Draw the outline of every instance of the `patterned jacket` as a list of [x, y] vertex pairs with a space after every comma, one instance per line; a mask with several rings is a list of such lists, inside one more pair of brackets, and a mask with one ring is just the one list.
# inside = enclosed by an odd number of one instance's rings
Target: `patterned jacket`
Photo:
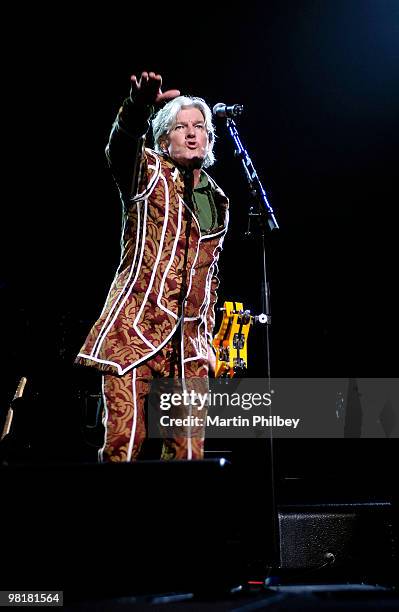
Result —
[[189, 342], [185, 349], [185, 359], [194, 359], [200, 355], [207, 356], [207, 345], [211, 341], [215, 318], [214, 310], [218, 288], [217, 265], [228, 223], [228, 199], [209, 175], [217, 211], [217, 227], [211, 233], [202, 234], [192, 206], [183, 173], [170, 158], [164, 157], [145, 147], [145, 135], [140, 136], [129, 124], [127, 103], [125, 102], [114, 124], [107, 150], [107, 155], [120, 192], [123, 208], [123, 219], [121, 243], [121, 259], [102, 312], [92, 328], [76, 360], [80, 364], [95, 367], [100, 370], [121, 375], [155, 355], [174, 336], [184, 312], [184, 330]]

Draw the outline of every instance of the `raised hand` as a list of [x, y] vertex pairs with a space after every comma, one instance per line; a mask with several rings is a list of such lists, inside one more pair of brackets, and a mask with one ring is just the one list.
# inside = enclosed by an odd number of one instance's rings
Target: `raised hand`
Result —
[[161, 75], [151, 72], [142, 72], [139, 81], [135, 75], [131, 75], [130, 79], [131, 81], [130, 98], [140, 105], [157, 105], [172, 99], [180, 95], [180, 91], [175, 89], [168, 90], [164, 92], [161, 91], [162, 79]]

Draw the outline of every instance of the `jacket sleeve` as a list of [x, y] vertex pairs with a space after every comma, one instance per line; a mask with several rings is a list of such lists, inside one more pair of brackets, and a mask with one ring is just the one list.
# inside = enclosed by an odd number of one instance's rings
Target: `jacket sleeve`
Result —
[[105, 151], [109, 166], [120, 191], [122, 199], [126, 204], [137, 194], [147, 175], [145, 148], [145, 141], [150, 125], [150, 120], [154, 110], [153, 106], [137, 107], [131, 99], [127, 98], [120, 109], [112, 128], [108, 144]]
[[217, 299], [217, 290], [219, 286], [220, 282], [218, 275], [218, 267], [216, 263], [215, 265], [211, 281], [210, 294], [210, 300], [206, 315], [207, 331], [207, 344], [213, 348], [212, 343], [214, 333], [215, 317], [215, 310]]
[[[207, 331], [207, 336], [208, 346], [211, 346], [213, 350], [212, 342], [214, 334], [215, 316], [215, 309], [218, 297], [218, 293], [217, 292], [220, 284], [218, 263], [219, 257], [223, 247], [224, 237], [223, 237], [214, 253], [216, 257], [213, 269], [210, 287], [210, 297], [209, 304], [206, 315]], [[227, 232], [229, 217], [228, 210], [229, 202], [222, 190], [217, 186], [213, 179], [208, 176], [215, 190], [214, 194], [216, 199], [218, 209], [222, 212], [220, 223], [224, 226]]]

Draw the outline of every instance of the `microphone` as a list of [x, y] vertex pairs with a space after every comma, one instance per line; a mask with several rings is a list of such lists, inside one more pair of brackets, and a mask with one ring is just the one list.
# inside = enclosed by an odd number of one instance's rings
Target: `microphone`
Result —
[[238, 104], [233, 104], [235, 105], [228, 106], [223, 103], [217, 103], [213, 108], [213, 114], [218, 117], [237, 117], [241, 115], [243, 111], [243, 106]]

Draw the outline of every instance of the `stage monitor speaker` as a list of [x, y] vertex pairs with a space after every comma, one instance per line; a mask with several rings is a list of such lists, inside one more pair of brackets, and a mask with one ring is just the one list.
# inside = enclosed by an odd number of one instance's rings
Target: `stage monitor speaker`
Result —
[[[0, 572], [3, 589], [63, 590], [73, 595], [94, 597], [187, 590], [197, 592], [225, 591], [241, 583], [245, 570], [239, 533], [246, 516], [241, 504], [242, 492], [237, 486], [232, 466], [224, 459], [198, 461], [145, 461], [136, 463], [55, 465], [51, 466], [25, 465], [3, 466], [0, 470], [2, 497], [0, 517], [2, 527]], [[245, 505], [250, 504], [250, 496], [245, 499]]]
[[295, 507], [291, 506], [279, 507], [280, 545], [280, 565], [281, 569], [300, 570], [322, 570], [321, 575], [328, 573], [359, 580], [366, 579], [376, 579], [388, 583], [392, 574], [394, 555], [391, 504], [382, 503], [365, 503], [306, 505]]

